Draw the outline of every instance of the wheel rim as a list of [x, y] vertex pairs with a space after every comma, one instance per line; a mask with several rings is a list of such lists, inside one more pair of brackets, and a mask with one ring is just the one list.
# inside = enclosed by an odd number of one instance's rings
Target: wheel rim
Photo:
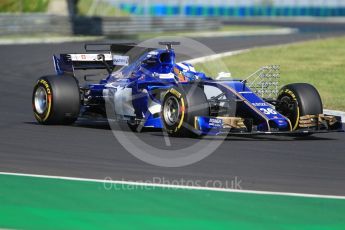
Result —
[[46, 111], [47, 107], [47, 93], [45, 89], [41, 86], [39, 87], [38, 87], [35, 93], [34, 99], [34, 103], [35, 109], [38, 114], [42, 114]]
[[170, 126], [171, 126], [177, 123], [180, 113], [179, 103], [176, 97], [172, 96], [170, 96], [165, 102], [163, 112], [164, 117], [164, 121]]
[[297, 117], [296, 110], [296, 104], [290, 96], [284, 96], [280, 99], [282, 104], [278, 112], [279, 112], [288, 118], [294, 123], [296, 122], [296, 115]]

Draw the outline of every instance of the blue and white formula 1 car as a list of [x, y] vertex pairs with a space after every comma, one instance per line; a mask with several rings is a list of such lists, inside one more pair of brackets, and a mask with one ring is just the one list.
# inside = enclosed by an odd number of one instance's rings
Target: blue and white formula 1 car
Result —
[[[82, 54], [62, 54], [53, 57], [56, 71], [56, 75], [45, 76], [38, 79], [33, 91], [32, 101], [34, 114], [38, 122], [42, 124], [72, 124], [81, 116], [90, 114], [105, 117], [110, 114], [118, 121], [125, 121], [133, 131], [147, 127], [163, 129], [170, 135], [175, 136], [185, 136], [231, 134], [277, 134], [308, 135], [319, 132], [342, 131], [342, 123], [340, 117], [323, 114], [323, 108], [320, 96], [316, 89], [311, 85], [306, 83], [298, 83], [290, 84], [278, 89], [279, 66], [267, 66], [260, 69], [245, 80], [233, 80], [223, 73], [216, 79], [207, 76], [201, 72], [197, 72], [191, 64], [185, 63], [176, 63], [174, 50], [171, 45], [178, 45], [178, 42], [160, 42], [165, 48], [151, 48], [139, 47], [134, 44], [111, 44], [107, 52], [95, 49], [91, 50], [92, 44], [85, 45], [86, 53]], [[81, 85], [75, 76], [76, 70], [89, 70], [106, 69], [109, 74], [97, 84], [88, 83]]]

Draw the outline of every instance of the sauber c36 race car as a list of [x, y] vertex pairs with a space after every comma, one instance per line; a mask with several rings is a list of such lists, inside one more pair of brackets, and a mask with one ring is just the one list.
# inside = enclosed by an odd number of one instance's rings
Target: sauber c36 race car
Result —
[[[85, 54], [61, 54], [53, 57], [56, 75], [44, 76], [38, 79], [33, 91], [32, 100], [34, 115], [38, 122], [42, 124], [71, 124], [84, 115], [99, 116], [109, 119], [109, 113], [114, 121], [125, 122], [134, 131], [139, 131], [146, 127], [162, 129], [172, 136], [186, 136], [232, 134], [270, 134], [307, 135], [321, 132], [342, 131], [342, 123], [340, 117], [323, 114], [323, 107], [319, 93], [312, 85], [305, 83], [294, 83], [278, 88], [279, 66], [264, 66], [244, 80], [236, 80], [223, 73], [214, 79], [201, 72], [197, 72], [191, 64], [184, 62], [177, 63], [175, 57], [175, 50], [171, 47], [179, 42], [160, 42], [161, 48], [140, 47], [135, 44], [108, 44], [108, 50], [92, 49], [97, 44], [85, 44]], [[101, 70], [107, 70], [107, 76], [95, 84], [87, 81], [82, 85], [75, 75], [76, 70]]]

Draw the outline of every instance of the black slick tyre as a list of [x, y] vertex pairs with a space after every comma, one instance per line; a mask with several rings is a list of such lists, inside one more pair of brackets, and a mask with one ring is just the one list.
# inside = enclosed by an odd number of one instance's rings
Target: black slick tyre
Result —
[[323, 113], [323, 107], [320, 95], [319, 94], [315, 87], [309, 84], [305, 83], [292, 83], [294, 84], [289, 84], [283, 87], [278, 94], [277, 101], [278, 101], [277, 108], [276, 108], [278, 112], [290, 119], [293, 130], [297, 130], [299, 127], [299, 121], [301, 116], [310, 115], [317, 115]]
[[193, 137], [201, 135], [194, 127], [195, 119], [196, 116], [209, 116], [209, 107], [207, 99], [203, 89], [196, 84], [192, 84], [176, 87], [169, 89], [165, 95], [162, 103], [161, 118], [165, 129], [170, 136]]
[[32, 103], [34, 115], [37, 121], [41, 124], [51, 125], [60, 124], [70, 124], [74, 123], [77, 119], [79, 115], [80, 107], [80, 94], [79, 87], [77, 81], [74, 77], [70, 76], [61, 76], [51, 75], [39, 78], [34, 87], [33, 92], [32, 99]]

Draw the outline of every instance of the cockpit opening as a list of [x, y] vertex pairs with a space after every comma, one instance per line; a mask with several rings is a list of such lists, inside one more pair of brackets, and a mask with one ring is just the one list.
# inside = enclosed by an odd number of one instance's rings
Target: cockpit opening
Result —
[[173, 64], [174, 62], [174, 54], [170, 52], [165, 52], [167, 53], [162, 53], [161, 52], [160, 57], [159, 59], [162, 64]]

